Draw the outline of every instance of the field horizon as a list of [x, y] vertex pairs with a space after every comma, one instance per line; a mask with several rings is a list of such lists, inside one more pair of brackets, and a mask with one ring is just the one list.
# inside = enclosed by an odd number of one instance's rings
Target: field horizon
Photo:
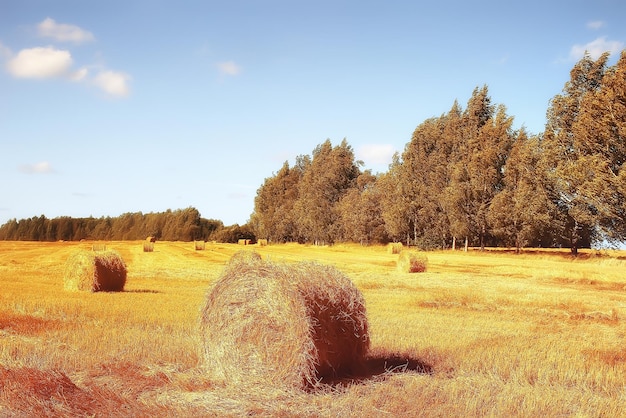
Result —
[[[383, 246], [364, 247], [354, 244], [319, 246], [295, 244], [253, 245], [206, 243], [205, 250], [196, 250], [194, 242], [156, 242], [153, 252], [143, 252], [142, 241], [106, 241], [106, 248], [118, 251], [127, 264], [128, 274], [124, 292], [69, 292], [62, 289], [66, 259], [77, 249], [91, 250], [96, 242], [26, 242], [0, 241], [0, 416], [247, 416], [574, 416], [579, 417], [624, 416], [626, 409], [626, 251], [582, 250], [576, 259], [566, 250], [529, 249], [518, 255], [509, 250], [424, 252], [428, 260], [427, 272], [410, 274], [397, 271], [398, 254], [392, 254]], [[366, 373], [327, 383], [312, 391], [278, 390], [272, 385], [240, 385], [237, 389], [210, 379], [201, 351], [199, 314], [207, 294], [231, 256], [242, 249], [257, 251], [264, 259], [282, 263], [313, 261], [333, 265], [349, 277], [365, 298], [371, 342]]]

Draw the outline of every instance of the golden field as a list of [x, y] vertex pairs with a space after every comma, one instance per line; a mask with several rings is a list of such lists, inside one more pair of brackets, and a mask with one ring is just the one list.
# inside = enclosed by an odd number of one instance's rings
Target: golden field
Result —
[[396, 271], [397, 254], [388, 253], [386, 248], [345, 245], [318, 247], [293, 244], [248, 247], [275, 262], [314, 260], [333, 265], [348, 275], [365, 296], [372, 343], [369, 375], [306, 392], [274, 390], [272, 385], [232, 388], [211, 381], [203, 371], [199, 335], [199, 317], [204, 298], [229, 258], [243, 246], [207, 243], [205, 251], [195, 251], [194, 243], [156, 242], [153, 253], [143, 253], [142, 242], [106, 242], [106, 246], [119, 252], [129, 268], [125, 292], [110, 293], [64, 292], [62, 279], [67, 258], [78, 248], [91, 249], [93, 243], [0, 242], [0, 416], [319, 416], [323, 417], [462, 416], [539, 416], [614, 417], [626, 415], [626, 252], [585, 252], [576, 260], [563, 251], [531, 251], [518, 256], [506, 251], [476, 252], [428, 252], [428, 272], [413, 274]]

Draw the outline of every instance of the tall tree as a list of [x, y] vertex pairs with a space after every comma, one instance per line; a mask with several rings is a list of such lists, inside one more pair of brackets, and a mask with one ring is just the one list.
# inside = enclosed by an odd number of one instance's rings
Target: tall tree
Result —
[[344, 138], [340, 145], [333, 147], [331, 141], [327, 140], [315, 148], [310, 165], [303, 174], [299, 187], [299, 197], [294, 208], [297, 215], [297, 220], [301, 235], [308, 241], [319, 243], [323, 242], [332, 243], [340, 233], [339, 212], [337, 204], [343, 196], [354, 184], [360, 173], [352, 148]]
[[517, 133], [514, 144], [504, 167], [504, 188], [494, 197], [489, 208], [488, 218], [494, 234], [505, 241], [506, 245], [513, 245], [518, 253], [527, 245], [541, 235], [550, 224], [554, 208], [548, 197], [542, 174], [539, 168], [539, 161], [541, 157], [541, 150], [538, 136], [529, 138], [524, 128]]
[[463, 114], [462, 139], [457, 146], [461, 156], [454, 164], [450, 183], [445, 191], [445, 201], [452, 232], [457, 236], [476, 236], [481, 249], [485, 247], [485, 240], [489, 233], [488, 211], [493, 199], [503, 187], [503, 168], [511, 146], [513, 138], [511, 127], [514, 119], [507, 115], [505, 105], [492, 106], [486, 85], [480, 89], [475, 89]]
[[[586, 130], [579, 121], [584, 99], [589, 101], [601, 88], [609, 54], [605, 53], [594, 62], [587, 53], [573, 68], [570, 73], [570, 79], [565, 85], [562, 93], [554, 97], [547, 112], [547, 120], [543, 146], [544, 150], [542, 163], [545, 168], [550, 197], [560, 211], [558, 219], [562, 236], [568, 239], [573, 254], [576, 254], [585, 230], [596, 231], [601, 222], [598, 216], [599, 206], [594, 203], [590, 192], [603, 182], [598, 180], [597, 172], [604, 170], [597, 165], [602, 162], [588, 152], [589, 148], [583, 144], [587, 141], [597, 141], [597, 136], [591, 136], [595, 139], [587, 138]], [[601, 112], [607, 111], [606, 107]], [[588, 117], [583, 119], [588, 121]]]
[[600, 239], [612, 241], [626, 241], [626, 51], [623, 51], [616, 65], [607, 69], [602, 78], [601, 85], [585, 94], [581, 100], [579, 114], [572, 126], [572, 147], [575, 155], [563, 166], [562, 174], [570, 185], [574, 187], [581, 203], [587, 211], [585, 218], [587, 222], [593, 225]]
[[[296, 222], [294, 218], [294, 206], [298, 198], [299, 190], [299, 183], [302, 176], [303, 164], [296, 164], [292, 169], [286, 160], [279, 172], [267, 179], [257, 192], [254, 211], [251, 217], [251, 222], [254, 228], [256, 236], [266, 238], [273, 242], [281, 242], [296, 241], [298, 237]], [[300, 156], [299, 161], [304, 160]]]

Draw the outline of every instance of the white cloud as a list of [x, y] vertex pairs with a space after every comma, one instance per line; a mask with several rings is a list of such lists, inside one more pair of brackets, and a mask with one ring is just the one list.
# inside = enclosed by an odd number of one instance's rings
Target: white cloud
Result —
[[597, 30], [600, 29], [605, 26], [605, 22], [597, 20], [598, 21], [591, 21], [587, 23], [586, 27], [593, 30]]
[[581, 59], [584, 55], [586, 51], [592, 59], [597, 59], [605, 52], [610, 52], [612, 55], [619, 54], [624, 47], [624, 42], [607, 40], [606, 37], [600, 37], [584, 45], [574, 45], [570, 51], [570, 58], [577, 61]]
[[96, 86], [97, 86], [109, 95], [117, 97], [126, 97], [130, 92], [128, 84], [130, 80], [130, 76], [124, 73], [107, 70], [99, 73], [93, 80]]
[[35, 47], [21, 50], [17, 55], [9, 60], [7, 64], [7, 69], [14, 77], [23, 78], [35, 78], [39, 79], [59, 77], [66, 75], [72, 64], [72, 58], [70, 52], [65, 50], [60, 50], [53, 47]]
[[392, 158], [395, 151], [394, 147], [390, 144], [367, 144], [358, 148], [357, 153], [357, 157], [362, 160], [366, 163], [373, 164], [389, 164], [392, 162]]
[[242, 70], [241, 67], [234, 62], [232, 61], [224, 61], [226, 62], [221, 62], [217, 63], [217, 67], [221, 74], [226, 75], [235, 76], [241, 73]]
[[20, 166], [19, 169], [22, 173], [29, 174], [47, 174], [54, 173], [55, 171], [50, 163], [46, 161], [33, 164], [25, 164]]
[[92, 41], [95, 39], [92, 33], [74, 25], [57, 23], [52, 19], [48, 17], [37, 25], [38, 34], [43, 37], [51, 38], [57, 41], [66, 42], [82, 43]]

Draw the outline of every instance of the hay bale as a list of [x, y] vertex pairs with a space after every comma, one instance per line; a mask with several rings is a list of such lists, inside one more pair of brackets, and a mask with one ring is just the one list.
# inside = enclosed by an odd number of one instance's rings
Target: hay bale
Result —
[[152, 243], [156, 242], [156, 237], [154, 236], [148, 236], [146, 239], [147, 242], [151, 242]]
[[143, 252], [153, 252], [154, 250], [154, 242], [148, 241], [147, 240], [143, 242]]
[[401, 251], [397, 263], [397, 271], [405, 273], [413, 273], [426, 272], [428, 263], [428, 258], [424, 255], [414, 251]]
[[207, 297], [201, 316], [201, 330], [205, 365], [214, 378], [233, 385], [247, 384], [302, 389], [316, 385], [321, 381], [341, 376], [356, 375], [363, 372], [364, 359], [370, 343], [364, 299], [349, 279], [335, 268], [314, 263], [303, 263], [296, 265], [279, 265], [256, 259], [246, 262], [240, 257], [229, 262]]
[[194, 241], [194, 247], [196, 251], [205, 250], [205, 241]]
[[266, 239], [259, 239], [257, 242], [258, 245], [261, 246], [267, 246], [268, 244], [268, 240]]
[[89, 291], [93, 292], [102, 291], [123, 291], [127, 275], [127, 268], [121, 256], [116, 251], [110, 250], [100, 252], [78, 251], [69, 257], [66, 265], [64, 277], [64, 289], [74, 291]]
[[396, 242], [392, 243], [389, 243], [387, 249], [389, 254], [400, 254], [403, 248], [403, 244], [400, 242]]

